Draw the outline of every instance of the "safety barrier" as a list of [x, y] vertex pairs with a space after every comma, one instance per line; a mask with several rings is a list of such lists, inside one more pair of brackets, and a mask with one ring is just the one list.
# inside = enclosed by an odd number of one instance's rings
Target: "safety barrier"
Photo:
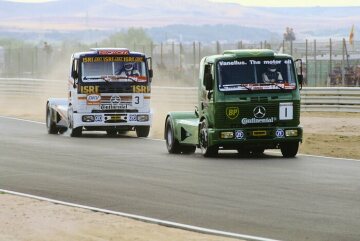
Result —
[[[302, 111], [320, 111], [343, 112], [360, 112], [360, 87], [306, 87], [301, 90], [302, 104]], [[26, 97], [31, 96], [62, 97], [66, 96], [66, 80], [60, 80], [32, 79], [28, 78], [0, 78], [0, 96]], [[193, 107], [197, 101], [197, 87], [176, 87], [154, 86], [152, 88], [153, 95], [152, 100], [156, 103], [170, 104], [176, 106], [189, 106]]]

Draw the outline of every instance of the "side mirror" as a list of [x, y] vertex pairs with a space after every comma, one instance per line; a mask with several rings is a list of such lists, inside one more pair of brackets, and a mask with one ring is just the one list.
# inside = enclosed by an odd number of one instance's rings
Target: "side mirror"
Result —
[[205, 73], [204, 77], [203, 84], [208, 91], [212, 90], [213, 83], [213, 79], [211, 73]]
[[196, 117], [199, 117], [199, 111], [197, 106], [195, 106], [195, 113]]
[[296, 61], [295, 59], [296, 66], [299, 70], [298, 71], [299, 74], [297, 76], [300, 87], [300, 91], [302, 89], [303, 85], [303, 73], [302, 75], [303, 69], [303, 63], [301, 59], [297, 59]]
[[71, 74], [71, 76], [73, 79], [73, 88], [76, 88], [76, 85], [78, 81], [78, 74], [74, 69]]
[[153, 78], [153, 70], [151, 69], [149, 69], [149, 77], [150, 79]]
[[77, 71], [73, 70], [71, 74], [71, 76], [74, 80], [78, 78], [78, 74]]
[[303, 85], [303, 75], [302, 74], [298, 74], [297, 78], [298, 76], [298, 80], [300, 87], [300, 91], [302, 89]]

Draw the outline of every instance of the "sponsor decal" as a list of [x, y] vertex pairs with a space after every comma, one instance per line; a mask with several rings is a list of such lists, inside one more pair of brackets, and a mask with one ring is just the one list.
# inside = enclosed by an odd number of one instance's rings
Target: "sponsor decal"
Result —
[[102, 115], [95, 115], [95, 122], [102, 122]]
[[282, 129], [277, 129], [275, 135], [276, 133], [276, 137], [280, 138], [284, 137], [284, 130]]
[[266, 113], [266, 109], [262, 106], [258, 106], [254, 108], [253, 111], [254, 117], [258, 119], [264, 118]]
[[99, 92], [99, 86], [80, 86], [80, 93], [83, 94], [98, 94]]
[[127, 105], [121, 103], [121, 97], [118, 95], [112, 95], [110, 99], [110, 104], [103, 104], [100, 106], [102, 110], [113, 110], [126, 109], [127, 107]]
[[253, 112], [254, 118], [242, 118], [241, 123], [244, 125], [251, 124], [255, 124], [272, 123], [274, 122], [278, 119], [275, 117], [269, 117], [265, 118], [266, 114], [266, 111], [265, 107], [261, 106], [256, 106], [253, 110]]
[[220, 66], [227, 66], [242, 65], [246, 65], [248, 64], [244, 61], [240, 61], [234, 60], [235, 61], [230, 61], [224, 62], [226, 61], [221, 61], [219, 62]]
[[129, 121], [132, 122], [137, 121], [137, 115], [133, 114], [130, 114], [129, 117]]
[[102, 110], [117, 110], [126, 109], [127, 107], [127, 105], [126, 104], [116, 105], [106, 104], [104, 104], [100, 106]]
[[133, 89], [133, 93], [150, 93], [151, 89], [150, 86], [137, 85], [133, 85], [132, 88]]
[[272, 123], [276, 121], [276, 118], [275, 117], [272, 117], [268, 118], [261, 119], [253, 118], [243, 118], [241, 121], [242, 124], [244, 125], [249, 124], [253, 124], [268, 123]]
[[229, 119], [233, 120], [237, 118], [239, 114], [239, 108], [237, 107], [226, 107], [226, 115]]
[[130, 51], [129, 53], [129, 50], [100, 50], [97, 52], [101, 55], [129, 55]]
[[120, 96], [116, 95], [113, 95], [112, 97], [111, 95], [110, 102], [112, 105], [119, 105], [121, 103], [121, 99]]
[[243, 139], [245, 135], [243, 131], [241, 130], [236, 130], [235, 133], [235, 139]]
[[84, 57], [83, 60], [84, 63], [88, 63], [103, 62], [143, 62], [145, 58], [141, 57], [130, 57], [132, 56], [122, 57], [109, 56], [105, 57], [103, 56], [100, 56], [96, 57]]
[[99, 105], [101, 101], [101, 96], [97, 94], [89, 94], [91, 95], [87, 95], [86, 99], [87, 103], [87, 105]]

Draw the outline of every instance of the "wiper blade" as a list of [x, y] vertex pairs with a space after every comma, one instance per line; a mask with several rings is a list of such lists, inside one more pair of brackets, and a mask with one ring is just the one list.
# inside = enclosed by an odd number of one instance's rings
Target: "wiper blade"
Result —
[[260, 85], [268, 85], [275, 86], [282, 90], [285, 90], [285, 88], [281, 86], [277, 83], [264, 83]]
[[245, 84], [233, 84], [229, 85], [223, 85], [223, 87], [231, 89], [235, 89], [236, 87], [240, 87], [239, 86], [244, 88], [249, 91], [252, 91], [252, 88], [249, 87]]
[[250, 91], [252, 91], [252, 88], [250, 88], [244, 84], [239, 84], [237, 85], [245, 88]]

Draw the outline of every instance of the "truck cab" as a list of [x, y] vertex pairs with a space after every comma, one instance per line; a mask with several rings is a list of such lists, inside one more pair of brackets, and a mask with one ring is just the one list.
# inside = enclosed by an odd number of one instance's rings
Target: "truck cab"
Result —
[[198, 88], [198, 106], [194, 112], [182, 113], [173, 112], [168, 114], [165, 124], [165, 138], [167, 142], [167, 147], [170, 153], [183, 153], [195, 151], [195, 147], [199, 147], [205, 156], [216, 156], [219, 150], [236, 150], [240, 153], [262, 154], [265, 149], [280, 149], [284, 157], [294, 157], [297, 153], [299, 144], [302, 140], [302, 130], [300, 126], [300, 101], [301, 75], [297, 75], [295, 65], [291, 56], [283, 54], [277, 54], [271, 50], [229, 50], [220, 55], [209, 56], [202, 59], [200, 65]]
[[137, 137], [147, 137], [150, 129], [152, 116], [150, 105], [151, 81], [153, 73], [151, 67], [151, 58], [147, 58], [143, 53], [131, 52], [127, 49], [121, 48], [96, 48], [86, 52], [75, 53], [71, 56], [69, 73], [67, 99], [56, 99], [52, 98], [47, 101], [47, 123], [48, 133], [52, 134], [56, 134], [69, 128], [71, 136], [80, 136], [83, 131], [105, 131], [110, 135], [132, 130], [136, 131]]

